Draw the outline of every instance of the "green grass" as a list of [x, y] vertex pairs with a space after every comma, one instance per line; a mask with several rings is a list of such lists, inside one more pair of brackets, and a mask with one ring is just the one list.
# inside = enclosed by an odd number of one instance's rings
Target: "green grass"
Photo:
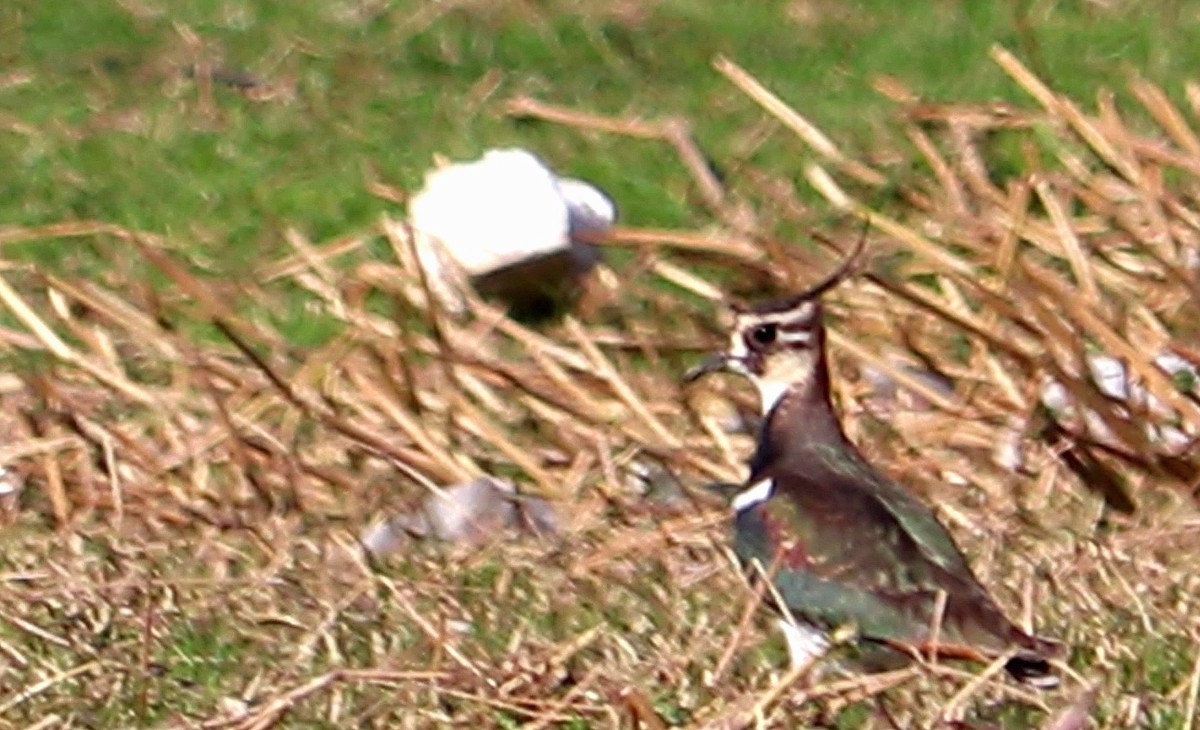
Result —
[[[627, 224], [699, 228], [710, 221], [685, 170], [668, 146], [507, 118], [502, 103], [519, 93], [596, 113], [652, 119], [679, 115], [691, 120], [703, 149], [736, 187], [743, 163], [795, 181], [808, 152], [784, 132], [751, 147], [745, 132], [763, 113], [711, 68], [718, 53], [733, 58], [852, 151], [893, 150], [907, 145], [887, 121], [896, 107], [872, 89], [872, 78], [886, 72], [930, 100], [1022, 99], [1023, 92], [989, 60], [988, 48], [998, 42], [1020, 53], [1064, 91], [1086, 98], [1100, 85], [1121, 89], [1134, 68], [1179, 96], [1182, 76], [1200, 65], [1200, 13], [1166, 4], [1119, 3], [1104, 11], [1087, 2], [1019, 3], [761, 2], [734, 12], [725, 5], [679, 0], [629, 5], [568, 2], [469, 4], [437, 14], [438, 4], [405, 0], [387, 8], [311, 0], [280, 4], [250, 2], [124, 3], [102, 0], [82, 8], [59, 0], [17, 0], [0, 11], [0, 42], [9, 72], [0, 94], [0, 226], [94, 219], [168, 237], [201, 273], [230, 280], [231, 298], [242, 310], [261, 311], [260, 296], [240, 285], [258, 265], [290, 252], [283, 233], [290, 227], [317, 241], [362, 229], [398, 206], [367, 193], [372, 180], [415, 191], [435, 152], [467, 159], [492, 146], [519, 145], [536, 150], [563, 172], [591, 179], [613, 195]], [[62, 270], [104, 277], [117, 264], [146, 270], [122, 244], [70, 239], [8, 246], [7, 257], [29, 258]], [[281, 94], [258, 101], [218, 84], [208, 104], [182, 70], [198, 61], [254, 74]], [[339, 325], [307, 310], [308, 294], [296, 291], [294, 305], [265, 315], [301, 347], [328, 341]], [[771, 200], [755, 203], [780, 237], [797, 235], [796, 222], [774, 219]], [[827, 208], [800, 182], [799, 193], [820, 217]], [[888, 174], [905, 177], [911, 156], [903, 153]], [[203, 324], [185, 323], [204, 337]]]
[[[1177, 3], [1121, 3], [1105, 11], [1088, 2], [763, 2], [734, 11], [722, 4], [677, 0], [630, 6], [563, 2], [476, 4], [433, 15], [434, 4], [406, 1], [378, 7], [310, 0], [281, 4], [248, 2], [136, 3], [17, 0], [0, 12], [0, 32], [9, 82], [0, 92], [0, 157], [9, 171], [0, 181], [0, 223], [32, 225], [72, 219], [98, 219], [167, 235], [222, 273], [236, 273], [282, 249], [281, 232], [290, 225], [319, 240], [365, 225], [392, 206], [366, 193], [364, 182], [377, 179], [413, 190], [435, 151], [466, 158], [490, 146], [516, 144], [536, 149], [565, 171], [593, 179], [614, 195], [627, 222], [649, 225], [694, 225], [705, 222], [683, 171], [666, 147], [511, 120], [501, 113], [501, 102], [518, 92], [600, 113], [645, 117], [687, 116], [719, 167], [736, 170], [738, 133], [760, 113], [709, 66], [717, 53], [733, 57], [838, 139], [862, 150], [875, 145], [890, 104], [870, 89], [875, 74], [892, 74], [929, 99], [1020, 98], [1021, 93], [986, 56], [997, 41], [1022, 54], [1062, 90], [1087, 97], [1099, 86], [1121, 87], [1134, 68], [1178, 94], [1181, 77], [1200, 65], [1200, 14]], [[179, 70], [201, 58], [258, 76], [292, 91], [290, 100], [253, 101], [219, 87], [208, 110]], [[792, 140], [780, 135], [755, 153], [757, 164], [793, 176], [803, 155]], [[95, 260], [95, 254], [68, 242], [28, 247], [42, 261]], [[199, 38], [200, 50], [189, 48], [182, 27]]]
[[[710, 67], [718, 53], [734, 59], [849, 149], [865, 152], [904, 150], [890, 103], [871, 88], [874, 76], [888, 73], [931, 101], [1027, 100], [987, 55], [994, 42], [1013, 50], [1056, 87], [1085, 102], [1102, 86], [1120, 90], [1134, 72], [1156, 82], [1182, 103], [1182, 84], [1200, 65], [1200, 11], [1180, 2], [856, 2], [776, 0], [739, 6], [690, 0], [598, 4], [557, 0], [465, 4], [437, 15], [440, 4], [399, 0], [388, 6], [328, 0], [214, 2], [11, 0], [0, 13], [0, 228], [96, 219], [166, 236], [231, 301], [251, 301], [299, 353], [331, 339], [345, 326], [308, 306], [312, 295], [291, 282], [277, 285], [268, 301], [256, 301], [253, 270], [289, 252], [283, 233], [293, 227], [315, 240], [348, 235], [398, 207], [366, 191], [372, 180], [413, 191], [436, 153], [464, 159], [492, 146], [523, 145], [541, 153], [563, 172], [591, 179], [610, 192], [632, 225], [699, 227], [709, 222], [686, 172], [665, 145], [516, 120], [503, 115], [503, 101], [519, 94], [598, 113], [652, 119], [685, 116], [714, 162], [735, 184], [745, 160], [786, 179], [797, 179], [807, 152], [783, 131], [750, 150], [746, 134], [763, 113]], [[51, 712], [74, 718], [88, 691], [108, 703], [79, 718], [96, 726], [169, 726], [180, 718], [208, 718], [262, 674], [273, 691], [290, 689], [333, 667], [422, 666], [438, 643], [420, 633], [377, 576], [360, 604], [338, 607], [342, 583], [358, 576], [333, 563], [328, 524], [253, 526], [254, 538], [207, 533], [238, 582], [231, 590], [209, 554], [184, 541], [154, 542], [160, 552], [72, 551], [30, 519], [1, 540], [0, 576], [40, 573], [0, 600], [6, 611], [73, 638], [69, 648], [0, 620], [0, 639], [32, 660], [27, 685], [102, 655], [106, 671], [65, 680], [36, 701], [16, 704], [26, 725]], [[600, 551], [573, 536], [569, 547], [529, 556], [514, 568], [505, 553], [456, 563], [435, 549], [383, 567], [382, 576], [417, 588], [416, 607], [442, 622], [469, 626], [460, 642], [474, 662], [500, 673], [514, 637], [527, 641], [526, 655], [541, 663], [593, 626], [604, 626], [604, 637], [571, 657], [573, 673], [603, 663], [630, 672], [664, 721], [682, 724], [720, 696], [760, 690], [786, 657], [780, 638], [759, 631], [735, 659], [726, 685], [698, 690], [700, 670], [715, 666], [746, 596], [729, 571], [680, 588], [676, 578], [695, 568], [696, 555], [674, 546], [660, 555], [638, 555], [578, 576], [570, 574], [571, 550]], [[1128, 652], [1116, 658], [1081, 643], [1071, 661], [1086, 676], [1096, 664], [1118, 667], [1108, 686], [1144, 693], [1147, 727], [1180, 727], [1184, 721], [1175, 689], [1187, 680], [1196, 660], [1194, 643], [1171, 629], [1176, 601], [1160, 600], [1154, 631], [1144, 632], [1122, 593], [1109, 586], [1093, 631]], [[122, 286], [143, 266], [136, 253], [102, 240], [46, 239], [5, 249], [5, 258], [25, 258]], [[410, 687], [405, 692], [348, 682], [336, 690], [355, 716], [380, 716], [379, 703], [400, 717], [410, 700], [449, 714], [452, 701], [501, 727], [518, 727], [529, 717]], [[286, 93], [259, 101], [218, 85], [208, 107], [181, 69], [199, 59], [255, 74]], [[708, 621], [713, 628], [696, 660], [682, 669], [670, 660], [659, 636], [685, 644], [688, 626]], [[661, 527], [634, 503], [606, 505], [608, 521], [654, 534]], [[292, 665], [295, 644], [332, 617], [310, 665]], [[323, 694], [294, 711], [305, 727], [325, 727], [330, 711]], [[19, 351], [5, 361], [23, 372], [45, 370], [49, 356]], [[165, 308], [182, 330], [214, 336], [182, 306]], [[838, 727], [861, 727], [867, 709], [853, 704], [834, 719]], [[1024, 707], [997, 711], [1006, 727], [1032, 723]], [[23, 512], [47, 514], [44, 492], [30, 488]], [[1020, 170], [1022, 151], [1014, 146], [993, 171]], [[1115, 727], [1118, 702], [1114, 691], [1098, 711]], [[915, 163], [903, 152], [888, 172], [902, 178]], [[143, 656], [147, 595], [156, 621]], [[576, 717], [562, 727], [601, 727], [600, 722]], [[557, 700], [568, 692], [550, 685], [539, 696]], [[312, 423], [302, 423], [298, 443], [307, 445]], [[1057, 625], [1053, 632], [1071, 639], [1072, 625]], [[94, 413], [117, 424], [125, 413]], [[724, 559], [689, 546], [712, 564]], [[277, 620], [285, 611], [303, 630]]]

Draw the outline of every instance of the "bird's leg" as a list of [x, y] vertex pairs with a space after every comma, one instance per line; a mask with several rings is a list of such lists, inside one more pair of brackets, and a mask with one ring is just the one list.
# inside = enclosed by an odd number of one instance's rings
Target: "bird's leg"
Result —
[[824, 633], [818, 629], [809, 625], [790, 621], [786, 619], [781, 619], [778, 624], [784, 635], [788, 648], [792, 670], [797, 671], [809, 668], [828, 652], [831, 645]]

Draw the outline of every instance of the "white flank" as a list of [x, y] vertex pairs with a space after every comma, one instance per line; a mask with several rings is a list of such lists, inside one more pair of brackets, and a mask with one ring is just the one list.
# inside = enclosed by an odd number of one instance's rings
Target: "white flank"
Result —
[[1058, 677], [1051, 675], [1044, 675], [1025, 678], [1021, 681], [1028, 686], [1044, 690], [1056, 688], [1061, 683]]
[[803, 667], [807, 667], [820, 658], [829, 650], [830, 644], [824, 633], [811, 625], [793, 623], [785, 619], [780, 619], [779, 626], [785, 637], [793, 670]]
[[754, 484], [735, 495], [731, 502], [732, 507], [739, 512], [769, 499], [773, 491], [773, 480], [769, 479], [764, 479]]

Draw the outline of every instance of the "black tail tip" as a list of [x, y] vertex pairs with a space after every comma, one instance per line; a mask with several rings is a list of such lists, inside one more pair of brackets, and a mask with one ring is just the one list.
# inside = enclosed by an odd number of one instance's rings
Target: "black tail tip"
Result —
[[1027, 686], [1044, 690], [1056, 688], [1059, 684], [1059, 679], [1054, 673], [1048, 661], [1040, 657], [1028, 656], [1017, 656], [1008, 661], [1005, 667], [1011, 676], [1019, 682]]

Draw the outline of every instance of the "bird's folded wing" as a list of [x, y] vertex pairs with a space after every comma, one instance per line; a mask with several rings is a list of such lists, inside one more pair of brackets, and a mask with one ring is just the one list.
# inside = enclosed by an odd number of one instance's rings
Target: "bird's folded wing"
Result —
[[852, 623], [864, 637], [913, 641], [926, 635], [936, 613], [940, 591], [957, 607], [992, 604], [975, 579], [956, 545], [926, 507], [909, 496], [881, 493], [878, 486], [846, 473], [834, 472], [822, 475], [777, 473], [774, 497], [738, 515], [736, 551], [744, 561], [756, 561], [773, 574], [776, 589], [789, 608], [811, 620], [830, 626]]

